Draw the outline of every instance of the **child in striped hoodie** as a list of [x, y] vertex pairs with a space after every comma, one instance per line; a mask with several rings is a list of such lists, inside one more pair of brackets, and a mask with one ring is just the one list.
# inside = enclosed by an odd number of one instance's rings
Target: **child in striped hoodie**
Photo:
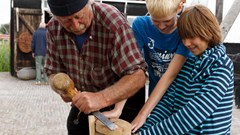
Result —
[[232, 117], [232, 104], [234, 84], [234, 75], [233, 64], [230, 58], [226, 54], [226, 50], [222, 42], [221, 32], [218, 21], [212, 12], [206, 7], [202, 5], [196, 5], [187, 8], [181, 15], [178, 22], [178, 28], [179, 34], [185, 46], [191, 51], [194, 56], [187, 59], [183, 67], [174, 81], [170, 86], [164, 96], [154, 108], [143, 127], [138, 130], [136, 134], [139, 135], [169, 135], [192, 134], [230, 134], [230, 130]]

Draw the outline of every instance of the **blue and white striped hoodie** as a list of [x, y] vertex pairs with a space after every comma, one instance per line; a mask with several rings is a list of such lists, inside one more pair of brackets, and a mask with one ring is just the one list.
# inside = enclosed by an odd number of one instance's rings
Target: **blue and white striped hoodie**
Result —
[[212, 48], [206, 50], [201, 57], [199, 56], [192, 57], [187, 60], [182, 69], [175, 80], [171, 85], [164, 96], [156, 106], [144, 125], [139, 131], [139, 135], [171, 135], [194, 134], [202, 134], [223, 135], [230, 134], [230, 130], [232, 117], [232, 104], [233, 100], [234, 78], [233, 64], [230, 58], [226, 54], [224, 45], [220, 44]]

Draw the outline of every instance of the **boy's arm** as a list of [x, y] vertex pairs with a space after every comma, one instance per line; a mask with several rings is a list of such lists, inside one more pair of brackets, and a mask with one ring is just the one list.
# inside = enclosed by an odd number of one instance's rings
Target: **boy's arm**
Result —
[[168, 88], [174, 80], [181, 69], [186, 60], [187, 59], [183, 56], [178, 54], [175, 54], [175, 55], [171, 62], [170, 63], [168, 68], [167, 71], [166, 71], [158, 82], [151, 94], [147, 101], [136, 117], [131, 124], [132, 124], [132, 129], [134, 133], [136, 131], [145, 123], [146, 119], [153, 109], [157, 104], [160, 100], [167, 90]]

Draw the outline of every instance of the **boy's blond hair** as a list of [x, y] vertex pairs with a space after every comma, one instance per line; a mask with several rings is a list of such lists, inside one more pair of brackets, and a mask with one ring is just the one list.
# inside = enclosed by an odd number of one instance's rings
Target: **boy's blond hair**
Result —
[[181, 1], [182, 0], [146, 0], [146, 6], [150, 15], [154, 16], [158, 16], [165, 17], [174, 12], [177, 12], [178, 7]]
[[202, 5], [196, 5], [186, 8], [185, 10], [181, 15], [178, 21], [178, 31], [181, 38], [182, 39], [187, 39], [192, 38], [199, 37], [203, 40], [209, 43], [209, 46], [212, 47], [222, 42], [222, 38], [221, 31], [218, 21], [214, 14], [206, 7]]

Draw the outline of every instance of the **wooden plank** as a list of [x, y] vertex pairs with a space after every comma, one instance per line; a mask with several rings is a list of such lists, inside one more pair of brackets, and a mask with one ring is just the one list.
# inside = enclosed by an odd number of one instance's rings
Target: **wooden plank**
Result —
[[24, 8], [20, 8], [19, 11], [20, 14], [25, 15], [36, 15], [41, 16], [42, 14], [42, 10], [40, 9], [30, 9]]
[[220, 26], [222, 31], [223, 40], [225, 39], [233, 24], [239, 14], [240, 10], [240, 0], [235, 0], [232, 5], [227, 14], [222, 22]]
[[220, 25], [222, 21], [223, 11], [223, 0], [216, 0], [216, 16], [218, 20], [218, 21]]
[[26, 20], [22, 17], [23, 16], [19, 14], [19, 17], [20, 19], [30, 32], [32, 34], [33, 34], [35, 30], [34, 29], [31, 25], [27, 24], [29, 23], [25, 21]]
[[95, 132], [95, 120], [96, 120], [94, 116], [93, 115], [89, 115], [88, 117], [89, 125], [89, 135], [96, 135]]

